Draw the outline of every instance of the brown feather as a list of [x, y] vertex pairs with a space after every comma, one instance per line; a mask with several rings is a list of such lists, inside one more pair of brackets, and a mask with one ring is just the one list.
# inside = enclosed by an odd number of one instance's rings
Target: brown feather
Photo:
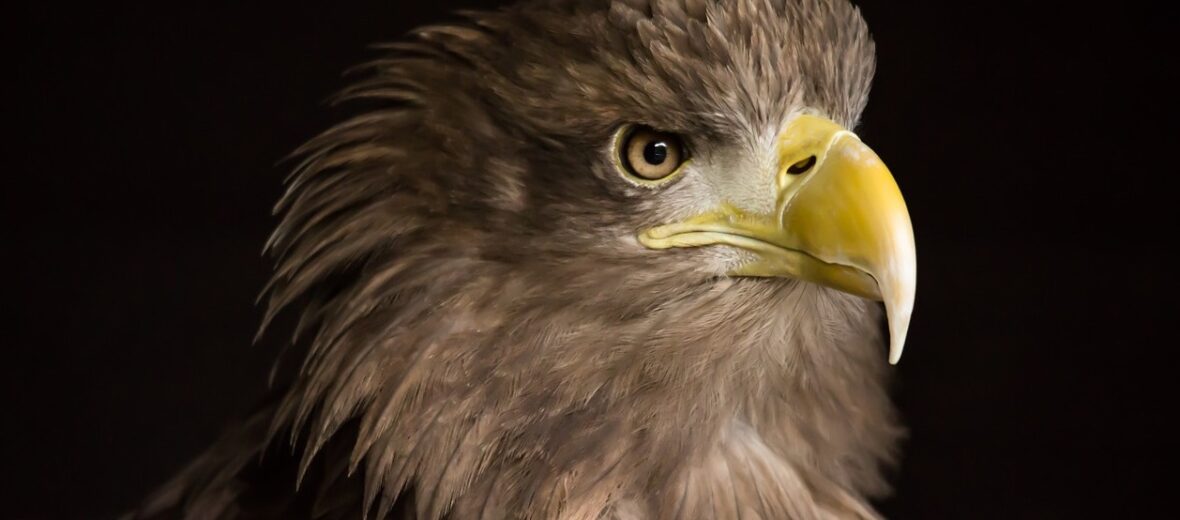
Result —
[[[636, 230], [670, 220], [694, 194], [683, 182], [658, 196], [619, 180], [605, 158], [613, 129], [635, 121], [688, 136], [696, 143], [741, 150], [800, 109], [815, 109], [852, 128], [867, 100], [874, 51], [860, 14], [843, 0], [606, 0], [533, 2], [492, 13], [467, 13], [465, 22], [420, 28], [410, 41], [386, 46], [387, 55], [363, 67], [369, 78], [342, 92], [341, 99], [374, 99], [386, 105], [331, 128], [297, 152], [303, 159], [276, 209], [283, 217], [267, 248], [279, 259], [268, 294], [267, 323], [284, 308], [299, 313], [298, 337], [310, 334], [304, 366], [279, 403], [218, 444], [162, 491], [142, 512], [201, 518], [376, 515], [424, 518], [797, 518], [874, 517], [867, 499], [888, 491], [880, 470], [892, 460], [900, 430], [888, 397], [876, 304], [798, 281], [720, 277], [711, 266], [728, 254], [708, 249], [652, 251], [635, 244]], [[248, 506], [251, 466], [282, 466], [288, 508]], [[301, 458], [297, 472], [284, 450], [267, 441], [289, 435]]]

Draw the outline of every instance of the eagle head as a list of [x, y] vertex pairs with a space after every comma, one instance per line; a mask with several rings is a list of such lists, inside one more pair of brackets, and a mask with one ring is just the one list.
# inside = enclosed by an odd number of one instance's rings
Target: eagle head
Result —
[[308, 345], [304, 365], [273, 418], [274, 430], [288, 429], [305, 441], [304, 461], [310, 460], [350, 422], [357, 423], [347, 462], [364, 477], [366, 501], [384, 508], [409, 495], [420, 517], [649, 518], [741, 515], [760, 518], [873, 516], [866, 499], [887, 491], [880, 470], [891, 461], [900, 430], [887, 396], [880, 305], [889, 321], [890, 362], [900, 357], [914, 296], [915, 262], [912, 227], [899, 189], [881, 160], [853, 132], [867, 99], [874, 66], [874, 46], [859, 12], [844, 0], [599, 0], [530, 2], [493, 12], [464, 13], [462, 21], [417, 29], [407, 41], [391, 44], [340, 97], [365, 102], [359, 114], [310, 141], [279, 205], [281, 221], [268, 247], [278, 259], [269, 294], [269, 317], [287, 307], [299, 316], [297, 334]]

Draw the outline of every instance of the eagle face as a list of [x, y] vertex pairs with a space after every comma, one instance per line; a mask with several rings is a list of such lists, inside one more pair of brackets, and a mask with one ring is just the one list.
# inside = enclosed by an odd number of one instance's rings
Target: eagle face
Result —
[[[491, 126], [514, 126], [529, 143], [517, 156], [533, 159], [513, 184], [536, 187], [530, 213], [545, 212], [544, 222], [564, 225], [532, 235], [547, 243], [557, 234], [583, 234], [588, 239], [561, 238], [570, 249], [589, 252], [615, 246], [601, 258], [586, 257], [588, 265], [642, 256], [632, 239], [650, 249], [709, 247], [708, 259], [695, 259], [692, 269], [708, 276], [757, 276], [801, 279], [885, 302], [892, 329], [890, 362], [899, 360], [913, 300], [916, 277], [912, 227], [901, 194], [887, 168], [851, 131], [865, 103], [874, 66], [873, 47], [862, 19], [850, 6], [837, 2], [739, 2], [727, 8], [704, 2], [657, 2], [593, 4], [558, 14], [525, 13], [530, 29], [504, 43], [480, 62], [493, 64], [478, 75], [500, 117]], [[636, 269], [649, 274], [677, 265], [670, 254], [653, 257], [667, 265]], [[519, 234], [519, 224], [502, 232]], [[555, 56], [554, 49], [572, 52]]]
[[465, 22], [424, 28], [368, 66], [369, 76], [342, 96], [375, 100], [380, 105], [312, 139], [278, 209], [284, 216], [269, 246], [278, 259], [267, 321], [282, 308], [296, 308], [308, 349], [304, 366], [273, 416], [271, 432], [290, 431], [305, 444], [304, 468], [347, 422], [359, 425], [347, 461], [364, 476], [365, 504], [387, 509], [410, 494], [420, 517], [637, 518], [724, 516], [720, 510], [763, 519], [874, 515], [866, 500], [887, 490], [879, 469], [891, 461], [899, 429], [886, 396], [877, 300], [883, 300], [891, 328], [892, 362], [899, 358], [913, 300], [915, 263], [912, 228], [900, 192], [882, 161], [852, 132], [867, 99], [874, 64], [873, 45], [858, 11], [842, 0], [619, 0], [533, 2], [492, 13], [469, 13]]

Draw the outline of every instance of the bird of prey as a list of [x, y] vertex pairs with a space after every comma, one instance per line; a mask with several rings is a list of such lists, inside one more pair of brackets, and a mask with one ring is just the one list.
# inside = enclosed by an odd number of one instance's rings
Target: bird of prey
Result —
[[912, 225], [897, 184], [878, 156], [852, 132], [867, 101], [875, 64], [874, 45], [859, 11], [845, 0], [535, 0], [489, 12], [462, 12], [457, 22], [421, 28], [385, 49], [342, 98], [367, 100], [360, 114], [317, 136], [296, 153], [301, 159], [276, 210], [282, 217], [267, 247], [276, 259], [266, 322], [286, 308], [293, 316], [302, 363], [273, 404], [229, 432], [133, 513], [138, 518], [362, 518], [474, 519], [873, 518], [871, 499], [889, 491], [882, 474], [894, 461], [902, 429], [887, 394], [889, 364], [901, 356], [914, 298], [916, 263]]

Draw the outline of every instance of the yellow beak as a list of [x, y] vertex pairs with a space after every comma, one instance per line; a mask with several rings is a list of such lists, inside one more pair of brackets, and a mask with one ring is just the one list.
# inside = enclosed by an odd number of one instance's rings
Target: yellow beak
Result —
[[757, 253], [757, 259], [729, 273], [736, 276], [792, 277], [884, 302], [891, 336], [889, 362], [895, 364], [901, 357], [913, 307], [916, 284], [916, 256], [912, 226], [903, 197], [893, 177], [875, 153], [855, 135], [828, 119], [807, 115], [797, 117], [778, 138], [779, 170], [775, 178], [775, 214], [752, 214], [729, 204], [682, 222], [642, 231], [638, 239], [647, 247], [658, 249], [715, 245], [729, 245]]

